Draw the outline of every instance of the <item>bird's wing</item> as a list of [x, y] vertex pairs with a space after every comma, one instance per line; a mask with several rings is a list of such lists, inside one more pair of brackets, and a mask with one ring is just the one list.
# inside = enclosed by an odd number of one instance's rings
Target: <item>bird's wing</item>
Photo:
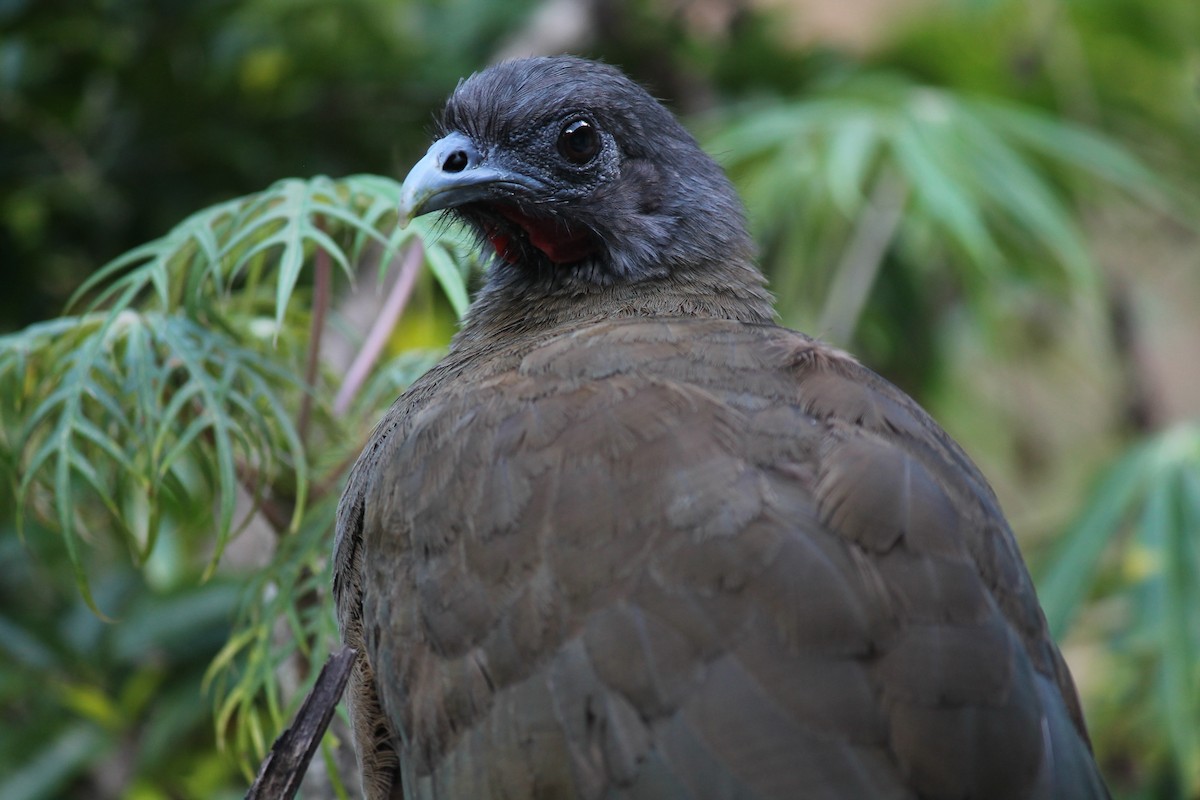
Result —
[[338, 559], [344, 622], [358, 614], [367, 657], [360, 706], [379, 740], [394, 735], [409, 796], [452, 798], [1000, 798], [1103, 797], [1070, 678], [1048, 634], [1027, 573], [990, 488], [957, 446], [904, 394], [840, 353], [788, 330], [711, 320], [623, 320], [594, 325], [492, 358], [487, 369], [432, 376], [402, 403], [385, 438], [352, 480], [340, 522]]

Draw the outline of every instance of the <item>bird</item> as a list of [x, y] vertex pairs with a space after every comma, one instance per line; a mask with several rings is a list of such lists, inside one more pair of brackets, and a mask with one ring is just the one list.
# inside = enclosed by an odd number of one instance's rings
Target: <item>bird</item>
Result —
[[338, 510], [332, 567], [334, 596], [343, 642], [361, 651], [346, 694], [354, 742], [367, 798], [659, 800], [857, 799], [1018, 800], [1107, 797], [1070, 672], [1050, 633], [1031, 578], [994, 492], [967, 455], [914, 400], [841, 350], [778, 324], [737, 194], [724, 172], [666, 107], [614, 66], [570, 55], [502, 61], [461, 80], [445, 105], [433, 143], [404, 180], [399, 199], [401, 217], [440, 212], [474, 232], [491, 265], [445, 357], [403, 393], [379, 423], [349, 476]]

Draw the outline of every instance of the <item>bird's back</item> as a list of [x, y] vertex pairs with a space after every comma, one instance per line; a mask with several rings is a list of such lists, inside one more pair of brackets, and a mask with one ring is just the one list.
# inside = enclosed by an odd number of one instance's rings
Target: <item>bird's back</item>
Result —
[[356, 467], [340, 513], [336, 577], [341, 621], [348, 642], [360, 637], [367, 657], [352, 687], [359, 743], [379, 797], [389, 797], [394, 750], [409, 798], [492, 798], [1106, 798], [1091, 756], [1071, 679], [1048, 633], [1029, 578], [990, 488], [958, 447], [904, 394], [839, 352], [783, 328], [711, 319], [615, 319], [454, 354], [400, 399]]

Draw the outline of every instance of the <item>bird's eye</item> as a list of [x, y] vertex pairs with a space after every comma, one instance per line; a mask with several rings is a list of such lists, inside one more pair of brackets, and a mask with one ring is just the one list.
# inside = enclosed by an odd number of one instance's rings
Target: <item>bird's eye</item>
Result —
[[559, 153], [568, 160], [576, 164], [583, 164], [591, 160], [599, 152], [601, 144], [600, 137], [595, 127], [585, 119], [576, 119], [565, 126], [559, 135], [557, 146]]

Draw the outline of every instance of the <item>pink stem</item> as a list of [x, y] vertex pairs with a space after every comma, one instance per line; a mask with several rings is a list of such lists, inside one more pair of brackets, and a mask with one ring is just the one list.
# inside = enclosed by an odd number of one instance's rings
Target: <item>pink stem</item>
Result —
[[368, 334], [363, 346], [354, 359], [334, 400], [333, 411], [338, 416], [344, 415], [363, 384], [384, 348], [391, 333], [411, 294], [420, 267], [424, 259], [423, 246], [419, 240], [414, 239], [407, 249], [399, 272], [377, 317]]

